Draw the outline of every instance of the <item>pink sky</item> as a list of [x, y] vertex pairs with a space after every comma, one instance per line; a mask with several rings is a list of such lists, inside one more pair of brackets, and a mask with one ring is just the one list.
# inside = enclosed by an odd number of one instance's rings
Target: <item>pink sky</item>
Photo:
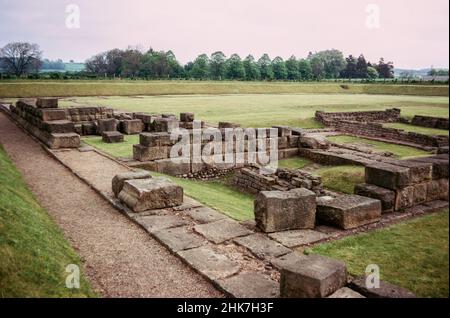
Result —
[[[158, 50], [173, 50], [180, 61], [184, 63], [202, 53], [210, 54], [220, 49], [227, 55], [237, 53], [244, 57], [250, 53], [258, 57], [266, 52], [273, 58], [278, 55], [287, 58], [292, 54], [304, 58], [309, 52], [332, 48], [340, 49], [347, 55], [364, 53], [367, 59], [375, 61], [382, 56], [394, 62], [396, 66], [405, 68], [448, 67], [449, 45], [449, 0], [340, 0], [317, 0], [311, 1], [289, 0], [229, 0], [225, 1], [203, 0], [167, 0], [163, 1], [143, 0], [120, 1], [116, 0], [72, 0], [68, 1], [54, 0], [0, 0], [0, 47], [11, 41], [30, 41], [40, 44], [46, 58], [82, 61], [96, 53], [113, 48], [125, 48], [129, 45], [139, 45], [145, 49], [151, 46]], [[69, 29], [65, 26], [66, 4], [75, 3], [80, 7], [80, 29]], [[369, 29], [366, 25], [367, 14], [365, 10], [368, 4], [377, 4], [380, 9], [380, 29]]]

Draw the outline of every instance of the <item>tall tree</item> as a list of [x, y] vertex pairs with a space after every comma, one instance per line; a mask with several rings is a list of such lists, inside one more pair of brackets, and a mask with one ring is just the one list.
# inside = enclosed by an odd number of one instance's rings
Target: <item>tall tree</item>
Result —
[[357, 73], [357, 60], [353, 55], [349, 55], [346, 59], [346, 66], [341, 72], [341, 77], [346, 78], [355, 78], [358, 76]]
[[143, 55], [141, 51], [135, 48], [127, 48], [123, 53], [122, 75], [126, 77], [134, 77], [138, 76], [142, 67], [142, 57]]
[[[308, 58], [311, 62], [315, 57], [315, 60], [313, 69], [320, 65], [323, 70], [323, 74], [320, 75], [321, 78], [338, 78], [341, 72], [345, 67], [345, 61], [343, 55], [341, 51], [334, 49], [326, 50], [315, 53], [314, 54], [310, 53]], [[313, 63], [310, 64], [313, 66]], [[320, 63], [318, 62], [320, 59]]]
[[271, 60], [268, 54], [264, 54], [258, 61], [258, 63], [260, 71], [260, 75], [262, 80], [272, 80], [274, 77]]
[[325, 73], [325, 67], [323, 59], [319, 56], [314, 56], [310, 59], [310, 63], [312, 72], [312, 77], [316, 80], [320, 80], [324, 78], [326, 74]]
[[251, 80], [259, 80], [261, 76], [258, 64], [256, 63], [254, 57], [251, 55], [249, 55], [244, 59], [243, 64], [245, 71], [245, 79], [250, 81]]
[[230, 79], [245, 79], [245, 69], [242, 61], [239, 55], [237, 54], [233, 54], [227, 61], [227, 78]]
[[210, 64], [209, 66], [210, 61], [207, 55], [206, 54], [202, 54], [197, 57], [193, 63], [192, 68], [190, 71], [191, 78], [192, 77], [196, 79], [207, 79], [209, 75], [209, 70]]
[[393, 62], [387, 62], [387, 64], [384, 60], [384, 58], [380, 58], [380, 60], [377, 66], [376, 65], [376, 70], [378, 71], [380, 78], [393, 78], [394, 76], [394, 67]]
[[211, 78], [215, 80], [220, 80], [224, 78], [226, 71], [226, 57], [224, 53], [220, 51], [216, 51], [218, 52], [214, 52], [211, 56], [210, 66], [210, 70]]
[[310, 80], [312, 77], [312, 71], [310, 61], [307, 59], [300, 59], [298, 63], [299, 74], [299, 78], [302, 80]]
[[366, 60], [364, 56], [361, 54], [358, 58], [356, 64], [356, 73], [358, 78], [367, 78], [368, 76], [368, 65]]
[[284, 61], [281, 57], [277, 56], [272, 62], [272, 67], [274, 75], [274, 78], [278, 80], [285, 80], [287, 77], [287, 72], [286, 65]]
[[17, 76], [21, 76], [29, 73], [30, 72], [35, 72], [39, 69], [42, 64], [41, 58], [42, 56], [42, 52], [37, 44], [30, 43], [24, 42], [14, 42], [6, 45], [0, 50], [0, 59], [2, 66], [2, 68], [6, 70], [6, 72], [13, 74]]
[[287, 75], [287, 79], [292, 80], [296, 80], [300, 79], [299, 66], [299, 61], [297, 61], [296, 57], [292, 55], [285, 63], [286, 67]]

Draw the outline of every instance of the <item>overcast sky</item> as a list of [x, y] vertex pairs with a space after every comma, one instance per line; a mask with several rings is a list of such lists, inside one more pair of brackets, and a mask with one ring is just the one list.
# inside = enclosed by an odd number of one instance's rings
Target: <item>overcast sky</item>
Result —
[[[183, 64], [202, 53], [210, 54], [220, 49], [228, 56], [236, 52], [243, 57], [250, 53], [258, 57], [266, 52], [273, 58], [278, 55], [286, 59], [292, 54], [303, 58], [311, 51], [335, 48], [347, 54], [364, 54], [368, 60], [376, 61], [382, 56], [394, 62], [396, 67], [408, 68], [449, 67], [449, 0], [441, 0], [251, 0], [68, 0], [0, 0], [0, 47], [11, 41], [26, 41], [38, 43], [43, 51], [45, 58], [81, 61], [97, 53], [113, 48], [125, 48], [130, 45], [145, 48], [151, 47], [158, 50], [172, 50]], [[68, 4], [76, 4], [80, 11], [78, 29], [72, 11], [65, 13]], [[378, 5], [370, 10], [370, 4]]]

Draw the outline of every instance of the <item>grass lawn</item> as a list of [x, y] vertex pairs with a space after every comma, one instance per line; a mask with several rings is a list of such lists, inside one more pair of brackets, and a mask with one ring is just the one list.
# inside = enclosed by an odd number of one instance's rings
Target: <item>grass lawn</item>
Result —
[[187, 81], [183, 80], [163, 81], [119, 80], [4, 80], [0, 82], [0, 98], [13, 97], [58, 96], [107, 96], [116, 95], [120, 96], [141, 95], [166, 95], [195, 94], [248, 94], [271, 93], [285, 93], [358, 94], [423, 95], [432, 96], [448, 96], [448, 85], [412, 85], [390, 84], [356, 84], [345, 83], [346, 87], [342, 87], [343, 83], [317, 82], [255, 82], [233, 81]]
[[65, 287], [66, 271], [66, 266], [70, 264], [78, 264], [82, 270], [82, 263], [80, 259], [63, 235], [61, 231], [43, 208], [39, 205], [34, 196], [28, 189], [21, 176], [9, 159], [0, 144], [0, 264], [0, 297], [93, 297], [97, 296], [91, 291], [89, 284], [82, 274], [80, 282], [80, 289], [69, 289]]
[[124, 135], [124, 142], [118, 143], [106, 143], [102, 141], [102, 137], [100, 136], [83, 137], [82, 141], [89, 145], [90, 145], [114, 157], [119, 158], [133, 158], [133, 145], [139, 144], [139, 135]]
[[430, 153], [413, 147], [398, 145], [390, 143], [371, 140], [369, 139], [344, 135], [337, 136], [332, 136], [326, 137], [331, 141], [338, 144], [352, 144], [363, 145], [371, 148], [377, 151], [384, 152], [390, 152], [394, 154], [396, 158], [401, 159], [405, 159], [415, 157], [430, 155]]
[[322, 182], [324, 187], [332, 190], [349, 194], [353, 194], [354, 186], [360, 183], [364, 183], [365, 175], [365, 168], [362, 166], [345, 165], [343, 166], [328, 166], [315, 170], [314, 173], [318, 175], [322, 178]]
[[422, 217], [386, 228], [346, 238], [314, 247], [306, 252], [329, 256], [346, 262], [348, 271], [352, 275], [363, 275], [367, 264], [377, 264], [380, 269], [381, 279], [406, 288], [423, 297], [449, 297], [449, 216], [448, 209], [438, 213]]
[[427, 135], [444, 135], [448, 136], [449, 135], [449, 131], [447, 130], [432, 128], [423, 127], [409, 124], [399, 123], [387, 123], [382, 126], [386, 127], [400, 129], [410, 132], [414, 132]]
[[293, 157], [295, 158], [291, 158], [279, 160], [278, 165], [280, 168], [299, 169], [303, 168], [309, 164], [313, 163], [309, 160], [305, 158], [299, 157]]
[[321, 127], [321, 124], [314, 120], [315, 110], [334, 111], [346, 111], [383, 110], [387, 108], [397, 107], [401, 109], [403, 116], [408, 117], [415, 115], [430, 115], [444, 117], [448, 117], [449, 113], [448, 107], [449, 103], [447, 97], [414, 96], [397, 95], [339, 94], [318, 94], [253, 94], [213, 95], [181, 95], [159, 96], [128, 96], [122, 97], [118, 96], [102, 97], [76, 97], [65, 99], [59, 102], [63, 106], [102, 105], [126, 111], [138, 111], [158, 113], [173, 113], [177, 115], [181, 112], [195, 112], [196, 118], [215, 123], [222, 121], [236, 122], [246, 127], [270, 127], [274, 125], [287, 125], [296, 127], [313, 128]]

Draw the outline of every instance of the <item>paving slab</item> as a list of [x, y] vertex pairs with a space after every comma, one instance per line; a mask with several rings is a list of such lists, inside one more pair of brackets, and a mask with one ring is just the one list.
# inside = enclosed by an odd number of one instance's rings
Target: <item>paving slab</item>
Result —
[[344, 287], [338, 290], [334, 293], [331, 295], [327, 297], [329, 298], [367, 298], [365, 297], [359, 293], [347, 287]]
[[211, 247], [207, 246], [204, 246], [192, 249], [178, 252], [178, 255], [182, 258], [191, 266], [197, 271], [212, 280], [216, 280], [230, 276], [236, 274], [240, 270], [240, 266], [236, 263], [230, 260], [226, 255], [220, 254], [214, 251]]
[[366, 287], [366, 277], [362, 276], [355, 279], [350, 283], [350, 287], [368, 298], [414, 298], [418, 297], [415, 294], [408, 290], [381, 280], [380, 281], [379, 288], [370, 288]]
[[312, 230], [291, 230], [289, 231], [277, 232], [269, 234], [270, 237], [285, 246], [289, 247], [293, 247], [310, 244], [330, 237], [330, 235], [325, 233]]
[[241, 236], [252, 234], [253, 232], [249, 230], [235, 221], [228, 219], [224, 219], [215, 222], [197, 225], [194, 227], [195, 231], [201, 234], [209, 240], [217, 244], [221, 243], [228, 240]]
[[213, 222], [227, 218], [225, 215], [217, 211], [207, 207], [202, 206], [204, 207], [200, 207], [192, 209], [191, 210], [186, 212], [186, 214], [195, 220], [196, 222], [204, 224], [205, 223], [209, 223]]
[[183, 198], [183, 204], [172, 208], [175, 211], [182, 211], [200, 207], [204, 206], [203, 205], [197, 201], [189, 197], [185, 196]]
[[199, 247], [205, 244], [207, 242], [198, 235], [189, 230], [188, 227], [182, 226], [180, 227], [170, 228], [159, 231], [154, 233], [154, 235], [157, 239], [171, 250], [175, 252], [188, 249]]
[[187, 225], [187, 222], [183, 220], [179, 217], [171, 215], [147, 215], [149, 216], [137, 217], [135, 218], [136, 222], [143, 226], [149, 233], [154, 233], [161, 230], [180, 226]]
[[301, 255], [296, 252], [294, 252], [275, 258], [271, 259], [270, 262], [274, 267], [280, 270], [282, 268], [288, 265], [297, 261], [301, 260], [302, 255]]
[[237, 298], [274, 298], [279, 297], [279, 283], [272, 280], [263, 274], [252, 272], [242, 273], [237, 275], [216, 281], [220, 289], [224, 291], [229, 296]]
[[262, 259], [268, 259], [278, 257], [290, 253], [292, 251], [279, 243], [271, 239], [265, 235], [260, 233], [256, 233], [254, 234], [234, 239], [234, 242], [249, 249], [253, 254]]

